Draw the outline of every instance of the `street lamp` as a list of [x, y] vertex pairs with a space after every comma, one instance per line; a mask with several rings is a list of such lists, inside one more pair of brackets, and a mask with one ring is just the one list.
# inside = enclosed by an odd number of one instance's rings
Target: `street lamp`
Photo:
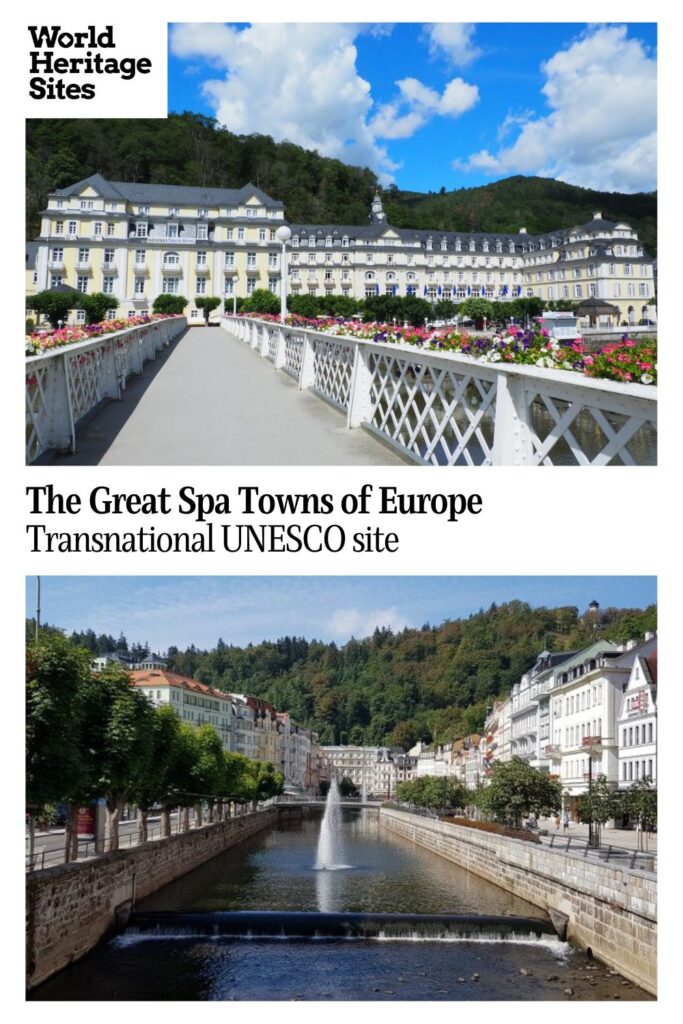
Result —
[[588, 736], [583, 738], [582, 745], [588, 749], [588, 793], [590, 813], [588, 841], [589, 848], [596, 848], [600, 846], [600, 825], [594, 821], [592, 795], [592, 784], [593, 780], [592, 767], [593, 752], [602, 753], [601, 736]]
[[280, 321], [284, 324], [286, 317], [287, 310], [286, 306], [287, 284], [287, 265], [286, 244], [292, 236], [291, 229], [286, 225], [282, 225], [277, 229], [275, 233], [277, 240], [281, 242], [282, 246], [281, 263], [281, 300]]

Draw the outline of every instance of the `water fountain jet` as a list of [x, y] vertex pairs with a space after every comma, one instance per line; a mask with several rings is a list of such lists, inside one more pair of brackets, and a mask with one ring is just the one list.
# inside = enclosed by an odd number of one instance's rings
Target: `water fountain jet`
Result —
[[315, 869], [319, 871], [332, 871], [346, 869], [350, 866], [342, 863], [341, 822], [341, 799], [338, 785], [336, 780], [332, 780], [327, 794], [324, 814], [322, 819], [318, 843]]

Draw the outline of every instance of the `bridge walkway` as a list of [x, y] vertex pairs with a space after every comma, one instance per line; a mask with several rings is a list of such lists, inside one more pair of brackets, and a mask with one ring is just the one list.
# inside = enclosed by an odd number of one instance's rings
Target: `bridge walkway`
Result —
[[400, 458], [362, 430], [347, 430], [344, 416], [312, 393], [301, 391], [287, 374], [273, 371], [272, 365], [218, 327], [189, 328], [177, 342], [145, 366], [142, 376], [130, 378], [123, 402], [108, 402], [77, 433], [77, 453], [54, 456], [49, 463], [61, 465], [405, 465]]

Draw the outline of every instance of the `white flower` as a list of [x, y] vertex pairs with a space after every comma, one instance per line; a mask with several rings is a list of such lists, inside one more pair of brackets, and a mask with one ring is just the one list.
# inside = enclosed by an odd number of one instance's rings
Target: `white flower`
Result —
[[502, 357], [500, 352], [494, 350], [490, 354], [490, 360], [494, 362], [500, 361]]
[[654, 379], [653, 376], [645, 372], [641, 377], [641, 383], [646, 384], [652, 384]]

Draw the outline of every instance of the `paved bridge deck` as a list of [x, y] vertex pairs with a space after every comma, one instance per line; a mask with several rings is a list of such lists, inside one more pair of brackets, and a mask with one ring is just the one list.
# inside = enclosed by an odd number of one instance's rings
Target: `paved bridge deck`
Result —
[[58, 456], [49, 461], [56, 465], [403, 465], [402, 459], [361, 430], [347, 430], [344, 416], [314, 395], [300, 390], [287, 374], [273, 372], [272, 365], [218, 327], [188, 329], [183, 336], [144, 368], [142, 376], [130, 378], [123, 402], [108, 402], [77, 434], [77, 453]]

